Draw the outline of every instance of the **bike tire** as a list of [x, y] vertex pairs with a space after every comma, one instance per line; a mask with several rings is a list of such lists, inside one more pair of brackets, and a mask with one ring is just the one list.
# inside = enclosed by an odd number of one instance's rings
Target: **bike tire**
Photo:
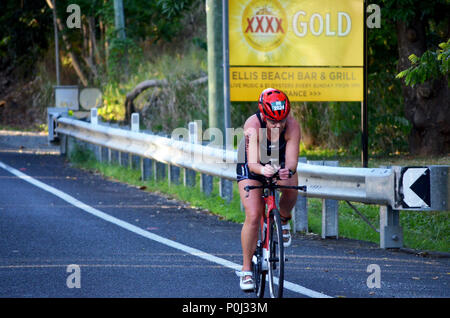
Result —
[[285, 262], [284, 252], [283, 237], [281, 219], [279, 211], [275, 209], [272, 211], [273, 217], [270, 218], [270, 222], [269, 253], [269, 268], [268, 272], [269, 288], [270, 296], [273, 298], [283, 298], [284, 278], [284, 260]]
[[257, 298], [263, 298], [265, 293], [266, 273], [268, 271], [264, 271], [262, 268], [262, 247], [259, 240], [258, 244], [259, 243], [255, 252], [256, 260], [257, 261], [253, 263], [254, 268], [253, 273], [254, 273], [255, 289], [256, 294]]
[[263, 270], [262, 266], [263, 258], [263, 247], [266, 237], [266, 231], [264, 226], [260, 226], [258, 233], [258, 239], [257, 246], [255, 252], [255, 256], [256, 262], [252, 265], [254, 265], [254, 270], [255, 290], [257, 298], [263, 298], [264, 296], [267, 270]]

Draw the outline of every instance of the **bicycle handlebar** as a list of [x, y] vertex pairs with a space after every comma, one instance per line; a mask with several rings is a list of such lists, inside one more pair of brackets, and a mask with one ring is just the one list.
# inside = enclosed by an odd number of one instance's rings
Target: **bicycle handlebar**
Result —
[[308, 191], [307, 190], [307, 186], [291, 186], [277, 185], [274, 180], [281, 180], [279, 176], [279, 170], [271, 177], [265, 177], [266, 181], [266, 183], [260, 186], [245, 186], [244, 189], [247, 193], [248, 192], [253, 189], [263, 189], [267, 188], [272, 189], [293, 189], [300, 190], [304, 192]]
[[279, 177], [279, 171], [277, 171], [272, 177], [268, 178], [266, 176], [266, 184], [265, 184], [258, 186], [245, 186], [244, 189], [247, 193], [248, 192], [253, 189], [263, 189], [267, 188], [272, 189], [293, 189], [300, 190], [304, 192], [308, 191], [307, 190], [307, 186], [293, 186], [277, 185], [274, 180], [274, 179], [278, 180], [282, 180]]
[[247, 193], [248, 192], [253, 189], [263, 189], [267, 188], [278, 189], [296, 189], [305, 192], [307, 191], [307, 186], [288, 186], [273, 184], [262, 184], [264, 185], [256, 186], [245, 186], [244, 189]]

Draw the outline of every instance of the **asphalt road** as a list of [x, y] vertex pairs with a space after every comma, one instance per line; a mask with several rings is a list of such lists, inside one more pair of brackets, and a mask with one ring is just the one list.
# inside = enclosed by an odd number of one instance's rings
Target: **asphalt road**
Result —
[[[241, 265], [240, 225], [225, 221], [204, 211], [190, 208], [183, 203], [102, 177], [98, 175], [72, 168], [63, 157], [56, 155], [28, 153], [8, 146], [0, 140], [0, 297], [121, 297], [182, 298], [251, 298], [255, 295], [241, 292], [234, 268]], [[346, 239], [323, 240], [314, 235], [295, 235], [292, 246], [287, 250], [288, 260], [286, 267], [287, 288], [284, 296], [289, 298], [312, 297], [381, 298], [430, 297], [450, 297], [450, 259], [445, 257], [423, 257], [400, 250], [382, 250], [375, 244]], [[375, 272], [369, 268], [379, 268], [379, 288], [369, 285], [376, 285]]]

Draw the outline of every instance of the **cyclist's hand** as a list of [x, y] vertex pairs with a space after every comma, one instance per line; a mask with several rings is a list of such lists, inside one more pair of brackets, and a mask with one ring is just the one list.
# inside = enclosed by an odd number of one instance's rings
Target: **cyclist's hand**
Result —
[[268, 178], [272, 177], [277, 171], [278, 170], [268, 164], [266, 165], [264, 165], [262, 171], [261, 171], [264, 176]]
[[281, 180], [285, 180], [290, 178], [290, 172], [288, 168], [283, 168], [279, 170], [279, 176]]

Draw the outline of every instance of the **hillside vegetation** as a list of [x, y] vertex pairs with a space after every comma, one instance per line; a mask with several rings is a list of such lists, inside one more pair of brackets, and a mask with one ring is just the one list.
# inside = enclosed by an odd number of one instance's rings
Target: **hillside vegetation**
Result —
[[[204, 128], [208, 126], [208, 84], [191, 85], [193, 81], [207, 76], [207, 64], [206, 12], [204, 0], [158, 0], [154, 1], [136, 0], [124, 0], [125, 37], [120, 37], [121, 32], [114, 27], [114, 1], [57, 0], [55, 11], [59, 33], [59, 47], [61, 70], [61, 84], [97, 87], [103, 92], [104, 105], [100, 111], [105, 120], [123, 121], [126, 107], [126, 95], [144, 80], [164, 80], [165, 85], [145, 89], [133, 103], [135, 110], [141, 113], [143, 127], [169, 133], [176, 127], [185, 126], [189, 120], [202, 120]], [[448, 2], [439, 0], [429, 2], [404, 0], [381, 0], [376, 2], [381, 8], [381, 27], [368, 29], [368, 89], [369, 143], [370, 155], [418, 154], [423, 155], [449, 155], [450, 124], [439, 116], [435, 122], [418, 124], [419, 115], [434, 120], [433, 114], [443, 113], [433, 110], [436, 102], [442, 108], [449, 104], [447, 95], [439, 95], [438, 89], [447, 92], [437, 81], [444, 81], [448, 88], [448, 53], [450, 45], [441, 48], [440, 60], [438, 55], [440, 43], [447, 42], [449, 37]], [[53, 104], [53, 86], [56, 82], [54, 52], [53, 12], [48, 4], [52, 1], [24, 1], [4, 0], [0, 5], [2, 12], [0, 23], [4, 26], [0, 32], [0, 125], [23, 127], [41, 127], [45, 122], [45, 108]], [[361, 147], [361, 103], [337, 102], [298, 102], [293, 104], [293, 113], [302, 125], [302, 146], [304, 150], [327, 149], [339, 154], [357, 155]], [[245, 119], [255, 111], [256, 104], [232, 102], [232, 127], [241, 127]], [[69, 4], [79, 4], [81, 16], [79, 28], [69, 28], [70, 17]], [[430, 145], [440, 141], [440, 147], [430, 149], [423, 145], [427, 140]], [[423, 42], [420, 50], [416, 50], [408, 41]], [[409, 86], [396, 76], [401, 70]], [[403, 39], [402, 27], [406, 28], [408, 39]], [[413, 53], [416, 57], [406, 62], [407, 57]], [[422, 97], [426, 90], [429, 97]], [[433, 100], [438, 94], [441, 99]]]

